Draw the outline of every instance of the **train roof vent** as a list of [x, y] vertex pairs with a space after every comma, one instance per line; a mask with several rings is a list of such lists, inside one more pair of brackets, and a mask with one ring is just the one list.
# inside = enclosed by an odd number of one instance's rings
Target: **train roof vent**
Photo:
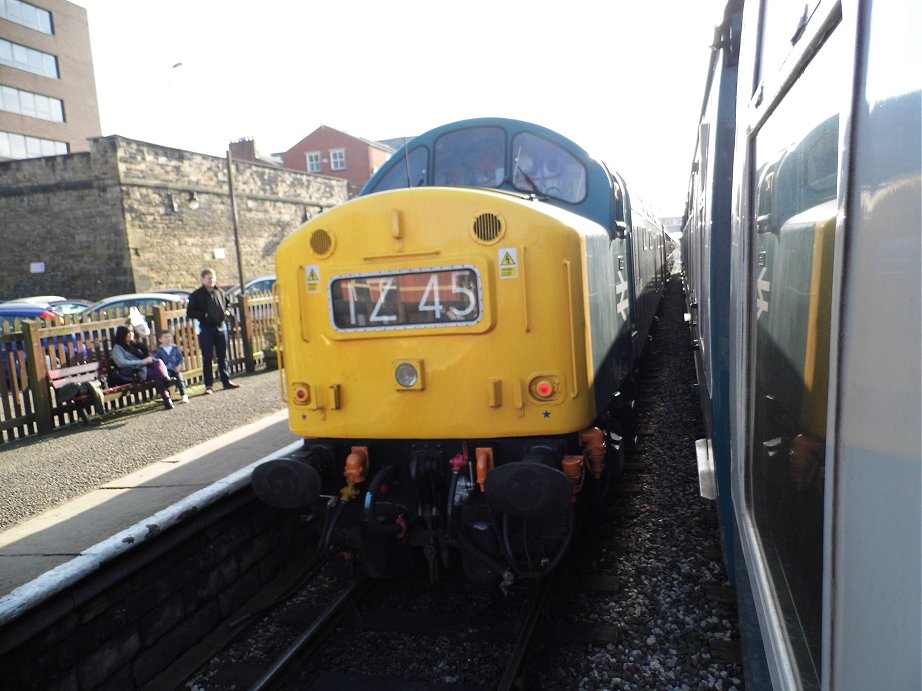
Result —
[[317, 229], [310, 235], [310, 246], [315, 254], [322, 257], [331, 253], [334, 245], [332, 236], [325, 229]]
[[505, 227], [502, 218], [492, 213], [487, 212], [479, 215], [475, 220], [473, 226], [473, 234], [478, 241], [484, 244], [491, 244], [496, 242], [504, 235]]

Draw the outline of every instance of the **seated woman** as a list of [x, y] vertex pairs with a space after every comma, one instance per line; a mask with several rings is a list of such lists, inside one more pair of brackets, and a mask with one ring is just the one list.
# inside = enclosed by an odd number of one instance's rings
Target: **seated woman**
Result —
[[127, 326], [119, 326], [116, 331], [111, 357], [117, 368], [116, 376], [121, 380], [127, 383], [144, 381], [149, 379], [153, 381], [157, 392], [163, 400], [165, 410], [173, 409], [173, 404], [167, 389], [171, 382], [164, 362], [150, 355], [148, 350], [135, 341], [135, 331]]

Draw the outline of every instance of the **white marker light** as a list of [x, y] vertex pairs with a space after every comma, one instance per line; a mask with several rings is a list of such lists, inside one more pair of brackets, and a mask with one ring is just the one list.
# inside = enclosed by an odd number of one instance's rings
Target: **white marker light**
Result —
[[419, 379], [418, 373], [415, 367], [408, 363], [401, 363], [396, 369], [395, 376], [398, 383], [403, 387], [410, 388], [416, 385]]

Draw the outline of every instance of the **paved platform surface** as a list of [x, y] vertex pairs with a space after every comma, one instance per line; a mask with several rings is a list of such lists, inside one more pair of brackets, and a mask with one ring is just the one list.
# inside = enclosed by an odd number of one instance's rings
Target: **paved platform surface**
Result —
[[[277, 396], [273, 402], [271, 387], [277, 391], [277, 375], [269, 373], [239, 379], [242, 389], [193, 398], [192, 402], [173, 411], [162, 411], [155, 408], [119, 415], [116, 424], [104, 421], [100, 427], [57, 434], [35, 442], [0, 451], [2, 462], [28, 468], [33, 456], [47, 462], [50, 446], [69, 458], [80, 454], [82, 447], [100, 443], [96, 435], [103, 435], [111, 446], [106, 455], [117, 454], [126, 442], [113, 441], [112, 434], [127, 439], [139, 435], [158, 436], [172, 440], [165, 448], [180, 446], [183, 450], [160, 457], [149, 458], [128, 474], [96, 482], [95, 487], [0, 530], [0, 597], [80, 555], [83, 551], [268, 455], [299, 440], [288, 431], [287, 414]], [[208, 419], [221, 415], [221, 424], [199, 425], [197, 436], [182, 433], [197, 418]], [[19, 476], [19, 491], [37, 489]], [[219, 430], [232, 428], [210, 438], [202, 430]], [[265, 415], [261, 408], [280, 408]], [[241, 419], [237, 427], [226, 417]], [[0, 491], [4, 495], [14, 492], [7, 487]]]

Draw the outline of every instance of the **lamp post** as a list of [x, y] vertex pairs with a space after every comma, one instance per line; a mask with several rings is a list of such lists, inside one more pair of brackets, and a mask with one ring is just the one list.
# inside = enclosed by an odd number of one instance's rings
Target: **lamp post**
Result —
[[226, 156], [228, 180], [232, 226], [234, 238], [237, 263], [239, 285], [243, 294], [244, 279], [241, 250], [239, 237], [238, 218], [238, 214], [236, 202], [234, 182], [234, 164], [231, 151], [228, 149]]
[[229, 148], [226, 156], [232, 227], [236, 254], [240, 295], [239, 303], [240, 307], [241, 335], [246, 372], [254, 372], [255, 366], [250, 339], [250, 322], [246, 294], [244, 290], [244, 276], [238, 224], [238, 214], [236, 202], [234, 180], [234, 164], [231, 152]]

